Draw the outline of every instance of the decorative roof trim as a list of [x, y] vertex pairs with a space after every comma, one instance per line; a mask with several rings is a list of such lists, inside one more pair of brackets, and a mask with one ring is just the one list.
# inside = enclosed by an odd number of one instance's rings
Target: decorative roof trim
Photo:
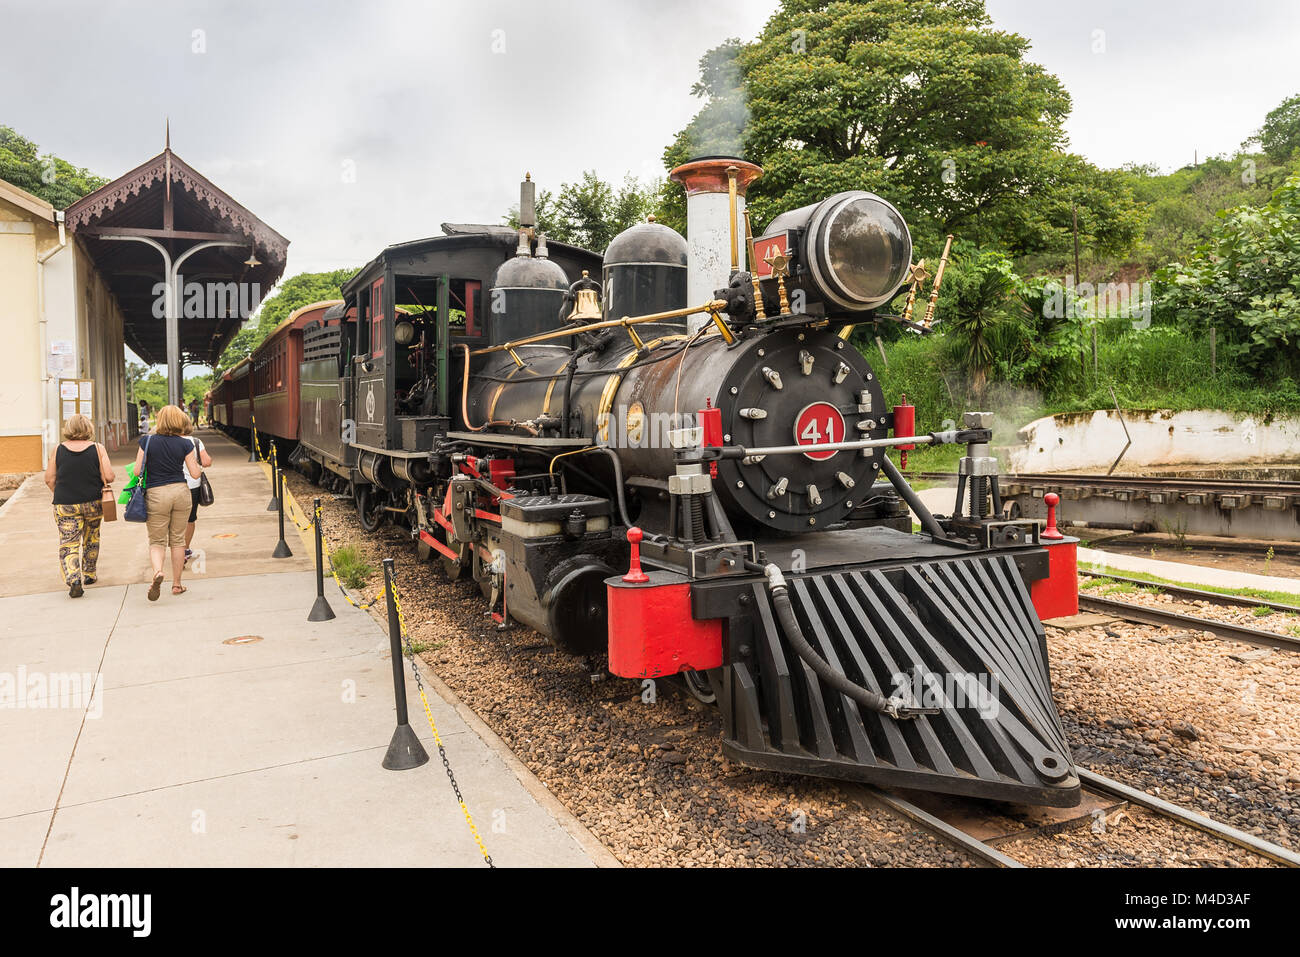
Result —
[[79, 227], [94, 225], [118, 205], [139, 196], [147, 188], [166, 179], [169, 165], [171, 181], [186, 190], [219, 216], [231, 222], [236, 230], [250, 237], [264, 253], [283, 262], [287, 254], [288, 240], [266, 224], [171, 151], [164, 152], [69, 206], [65, 213], [67, 226], [74, 231]]

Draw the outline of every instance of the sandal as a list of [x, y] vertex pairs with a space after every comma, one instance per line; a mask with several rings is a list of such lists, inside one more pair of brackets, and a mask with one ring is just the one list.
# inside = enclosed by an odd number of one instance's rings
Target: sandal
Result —
[[147, 596], [149, 601], [157, 601], [160, 595], [160, 591], [162, 583], [165, 579], [165, 575], [160, 573], [156, 575], [153, 580]]
[[173, 584], [171, 592], [175, 597], [184, 593], [189, 589], [184, 586]]

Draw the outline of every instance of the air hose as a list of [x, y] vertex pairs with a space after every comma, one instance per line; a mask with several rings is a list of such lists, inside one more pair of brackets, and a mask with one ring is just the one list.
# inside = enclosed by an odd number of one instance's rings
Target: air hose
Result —
[[896, 719], [911, 719], [923, 714], [936, 714], [941, 709], [913, 707], [909, 698], [898, 695], [889, 698], [855, 683], [834, 668], [817, 653], [804, 636], [794, 611], [782, 572], [777, 565], [769, 563], [763, 568], [772, 602], [786, 637], [796, 654], [830, 687], [871, 711], [888, 715]]

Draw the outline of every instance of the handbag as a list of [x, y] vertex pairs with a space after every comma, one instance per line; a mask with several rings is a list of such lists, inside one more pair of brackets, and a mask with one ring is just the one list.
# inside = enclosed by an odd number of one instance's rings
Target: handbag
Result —
[[[131, 491], [124, 513], [124, 519], [129, 522], [141, 523], [146, 522], [148, 517], [146, 497], [147, 470], [142, 467], [137, 484]], [[153, 435], [148, 435], [146, 439], [144, 451], [144, 462], [147, 463], [148, 446]]]
[[211, 484], [205, 472], [200, 476], [199, 495], [198, 504], [203, 507], [210, 506], [214, 503], [214, 496]]
[[[204, 507], [213, 505], [214, 499], [213, 489], [205, 471], [201, 471], [198, 490], [199, 492], [198, 505]], [[201, 454], [201, 449], [199, 444], [196, 439], [195, 448], [197, 461]]]
[[[102, 516], [102, 520], [110, 522], [117, 519], [116, 499], [112, 487], [111, 482], [105, 481], [101, 497]], [[103, 479], [102, 468], [101, 469], [101, 479]]]

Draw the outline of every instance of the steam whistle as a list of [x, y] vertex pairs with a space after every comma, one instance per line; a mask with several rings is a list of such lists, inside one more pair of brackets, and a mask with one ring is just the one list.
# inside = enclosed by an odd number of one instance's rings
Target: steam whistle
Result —
[[760, 321], [766, 318], [760, 282], [757, 272], [757, 259], [749, 211], [747, 207], [744, 212], [745, 230], [745, 235], [747, 246], [748, 262], [753, 289], [755, 303], [756, 317]]
[[940, 289], [954, 237], [951, 233], [947, 237], [945, 247], [936, 272], [926, 312], [922, 324], [924, 328], [929, 329], [933, 321]]
[[910, 286], [903, 315], [904, 322], [911, 322], [915, 300], [920, 289], [929, 276], [924, 258], [909, 267]]

